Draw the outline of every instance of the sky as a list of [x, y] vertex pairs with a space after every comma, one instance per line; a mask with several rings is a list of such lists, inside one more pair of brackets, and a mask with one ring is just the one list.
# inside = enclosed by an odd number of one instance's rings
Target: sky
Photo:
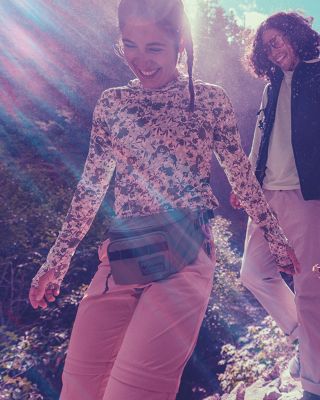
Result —
[[[219, 5], [223, 7], [227, 11], [233, 11], [240, 25], [244, 25], [249, 28], [255, 28], [266, 18], [273, 13], [278, 11], [299, 10], [304, 11], [305, 15], [314, 17], [313, 27], [318, 31], [320, 31], [320, 0], [241, 0], [219, 0]], [[197, 0], [183, 0], [190, 14], [193, 14], [192, 9], [196, 6]]]

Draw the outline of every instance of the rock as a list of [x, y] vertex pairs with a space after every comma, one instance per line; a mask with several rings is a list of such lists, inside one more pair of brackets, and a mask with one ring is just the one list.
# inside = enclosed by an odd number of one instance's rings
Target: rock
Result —
[[295, 390], [289, 393], [283, 393], [279, 399], [277, 400], [301, 400], [302, 396], [302, 391], [298, 389]]
[[279, 379], [276, 379], [270, 382], [266, 382], [262, 379], [260, 379], [252, 385], [245, 391], [245, 395], [244, 400], [278, 400], [281, 396], [281, 394], [278, 388], [279, 383], [280, 383]]
[[263, 379], [266, 381], [270, 381], [280, 377], [281, 372], [278, 364], [277, 363], [269, 373], [263, 375]]
[[218, 394], [214, 394], [210, 396], [202, 400], [222, 400], [221, 396]]
[[300, 382], [293, 379], [291, 377], [287, 369], [281, 375], [280, 380], [281, 378], [281, 382], [279, 388], [280, 392], [291, 393], [293, 390], [294, 392], [297, 390], [301, 392], [302, 392], [301, 385], [301, 383]]
[[[221, 398], [219, 396], [217, 400], [301, 400], [302, 396], [302, 390], [301, 383], [291, 378], [287, 369], [279, 375], [278, 372], [279, 371], [276, 367], [272, 372], [266, 376], [263, 376], [250, 386], [246, 387], [244, 382], [240, 382], [231, 392], [230, 394], [223, 394]], [[206, 400], [215, 400], [217, 399], [211, 397]], [[271, 376], [279, 376], [275, 379], [269, 380], [273, 377]]]
[[244, 400], [245, 396], [246, 387], [244, 382], [239, 382], [230, 394], [230, 397], [228, 397], [228, 400]]
[[274, 388], [270, 388], [265, 394], [263, 398], [263, 400], [278, 400], [281, 396], [281, 394], [278, 389], [273, 387]]
[[239, 382], [236, 386], [231, 392], [230, 394], [224, 394], [221, 398], [221, 400], [243, 400], [245, 399], [245, 395], [246, 387], [244, 382]]

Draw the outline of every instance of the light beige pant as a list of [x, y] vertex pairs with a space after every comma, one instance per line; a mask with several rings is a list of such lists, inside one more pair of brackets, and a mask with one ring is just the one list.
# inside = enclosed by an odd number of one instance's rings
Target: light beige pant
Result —
[[182, 371], [194, 348], [207, 305], [212, 286], [214, 261], [201, 249], [195, 262], [167, 279], [142, 286], [128, 285], [124, 286], [116, 285], [111, 277], [109, 281], [109, 290], [104, 294], [106, 279], [110, 269], [104, 243], [99, 252], [101, 263], [79, 307], [72, 333], [63, 375], [63, 387], [60, 400], [174, 400], [179, 386]]
[[316, 278], [311, 270], [313, 265], [320, 262], [320, 201], [305, 201], [302, 196], [300, 190], [274, 191], [264, 190], [266, 197], [270, 205], [277, 215], [279, 222], [286, 234], [295, 251], [302, 268], [302, 273], [294, 277], [295, 297], [281, 277], [267, 244], [259, 227], [249, 220], [245, 244], [245, 248], [241, 273], [241, 279], [244, 285], [251, 291], [266, 310], [275, 320], [281, 329], [293, 340], [298, 336], [301, 361], [302, 385], [305, 390], [320, 395], [320, 279]]

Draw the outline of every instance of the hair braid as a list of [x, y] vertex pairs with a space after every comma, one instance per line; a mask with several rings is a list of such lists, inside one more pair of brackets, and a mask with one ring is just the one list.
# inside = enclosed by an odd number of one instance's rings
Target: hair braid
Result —
[[194, 56], [193, 41], [191, 32], [191, 28], [189, 20], [184, 10], [183, 11], [183, 35], [186, 53], [187, 53], [187, 66], [189, 81], [189, 92], [190, 96], [189, 107], [189, 111], [194, 111], [195, 107], [195, 93], [193, 81], [193, 66]]

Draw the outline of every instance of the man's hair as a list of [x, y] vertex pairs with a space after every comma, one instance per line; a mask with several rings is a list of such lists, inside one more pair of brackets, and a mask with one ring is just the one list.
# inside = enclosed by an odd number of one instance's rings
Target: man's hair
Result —
[[263, 44], [262, 37], [264, 32], [270, 29], [277, 29], [289, 41], [295, 53], [301, 61], [311, 60], [319, 56], [320, 37], [318, 32], [312, 29], [311, 25], [313, 20], [313, 17], [305, 17], [301, 14], [297, 12], [280, 12], [272, 15], [263, 22], [261, 24], [257, 30], [252, 42], [248, 47], [244, 63], [249, 71], [258, 77], [271, 79], [279, 68], [269, 61]]
[[194, 109], [195, 96], [192, 77], [193, 75], [193, 62], [194, 58], [193, 47], [193, 42], [189, 20], [185, 12], [183, 2], [180, 0], [121, 0], [118, 9], [118, 18], [120, 31], [122, 30], [128, 17], [144, 18], [153, 22], [169, 34], [175, 40], [178, 56], [178, 51], [181, 39], [182, 37], [184, 40], [184, 44], [187, 55], [187, 63], [189, 79], [189, 85], [190, 99], [189, 108], [192, 112]]

